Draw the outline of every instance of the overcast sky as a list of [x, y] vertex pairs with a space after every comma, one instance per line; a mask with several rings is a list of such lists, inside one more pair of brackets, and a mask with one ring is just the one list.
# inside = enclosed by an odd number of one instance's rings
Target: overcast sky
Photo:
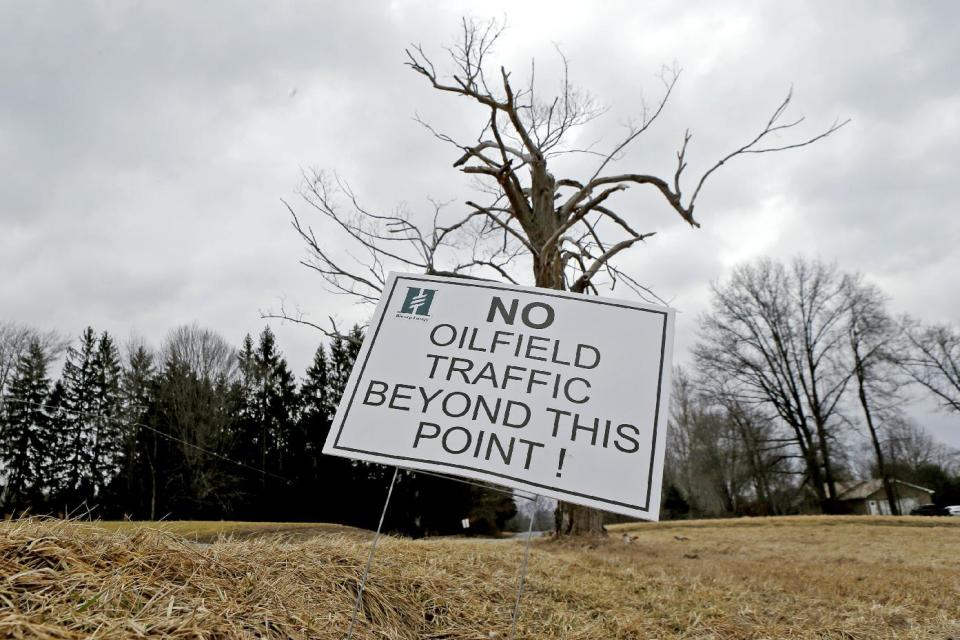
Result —
[[[953, 2], [622, 2], [498, 2], [308, 2], [296, 3], [4, 2], [0, 16], [0, 317], [76, 335], [88, 324], [121, 337], [140, 335], [156, 346], [170, 327], [195, 321], [236, 342], [265, 325], [259, 313], [284, 299], [319, 320], [331, 313], [346, 321], [360, 320], [367, 311], [324, 291], [320, 280], [298, 264], [305, 251], [290, 227], [281, 199], [295, 199], [302, 168], [336, 169], [372, 209], [389, 210], [404, 202], [414, 214], [428, 210], [428, 197], [459, 203], [473, 194], [468, 180], [450, 167], [456, 156], [411, 119], [416, 114], [470, 140], [484, 114], [463, 101], [435, 92], [403, 65], [403, 47], [418, 41], [440, 58], [462, 15], [507, 17], [508, 28], [496, 57], [522, 79], [536, 57], [538, 78], [548, 87], [558, 44], [570, 60], [573, 79], [611, 109], [585, 136], [613, 143], [644, 97], [656, 98], [660, 65], [678, 63], [684, 73], [665, 115], [619, 166], [630, 171], [668, 173], [685, 127], [692, 130], [690, 173], [749, 138], [793, 85], [793, 114], [806, 116], [805, 132], [813, 133], [839, 117], [853, 122], [828, 140], [797, 152], [740, 159], [724, 168], [698, 201], [699, 231], [688, 228], [658, 200], [633, 191], [618, 204], [642, 231], [659, 231], [628, 260], [629, 272], [679, 309], [677, 361], [695, 340], [696, 316], [706, 308], [709, 282], [725, 278], [733, 264], [759, 256], [818, 256], [864, 274], [889, 294], [892, 309], [935, 321], [960, 321], [960, 221], [955, 186], [960, 144], [960, 4]], [[301, 326], [275, 326], [288, 361], [301, 375], [320, 339], [317, 333]], [[960, 418], [927, 414], [914, 409], [941, 440], [960, 447]]]

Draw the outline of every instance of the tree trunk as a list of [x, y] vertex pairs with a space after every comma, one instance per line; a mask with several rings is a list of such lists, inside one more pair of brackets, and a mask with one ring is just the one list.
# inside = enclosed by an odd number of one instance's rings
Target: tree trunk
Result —
[[794, 429], [796, 436], [796, 441], [801, 451], [808, 476], [808, 482], [813, 491], [821, 510], [827, 512], [828, 496], [823, 477], [823, 471], [817, 453], [815, 440], [805, 417], [801, 414], [795, 416], [795, 420], [791, 425]]
[[839, 513], [839, 504], [837, 497], [836, 483], [833, 474], [832, 467], [830, 463], [830, 456], [828, 440], [825, 427], [819, 418], [816, 423], [819, 448], [822, 458], [822, 462], [824, 477], [824, 482], [826, 485], [826, 499], [822, 506], [822, 510], [826, 513], [831, 514]]
[[157, 481], [156, 476], [156, 471], [154, 461], [156, 459], [157, 449], [157, 442], [155, 434], [152, 439], [153, 448], [153, 454], [151, 457], [148, 452], [148, 460], [150, 471], [150, 490], [149, 521], [156, 521], [156, 500], [157, 490], [156, 485]]
[[856, 370], [859, 398], [876, 456], [878, 474], [880, 475], [889, 506], [891, 515], [901, 515], [891, 481], [887, 472], [881, 445], [873, 421], [866, 394], [864, 378], [863, 364], [857, 355]]
[[[553, 194], [555, 189], [555, 182], [550, 174], [535, 167], [532, 171], [533, 194], [548, 195], [548, 197], [532, 197], [533, 209], [532, 215], [535, 227], [527, 230], [528, 236], [534, 245], [543, 247], [543, 251], [534, 257], [534, 279], [537, 287], [560, 290], [565, 289], [563, 264], [559, 249], [559, 242], [546, 247], [542, 246], [560, 225], [555, 215]], [[560, 501], [555, 512], [556, 536], [589, 536], [598, 537], [606, 534], [603, 524], [603, 511], [570, 503]]]
[[559, 502], [555, 515], [557, 536], [602, 536], [606, 533], [603, 527], [602, 518], [603, 514], [600, 510], [565, 502]]
[[730, 412], [734, 420], [734, 424], [738, 431], [741, 441], [746, 447], [747, 458], [751, 476], [756, 493], [758, 503], [762, 505], [767, 515], [775, 515], [776, 508], [770, 492], [765, 465], [759, 452], [760, 444], [754, 430], [754, 426], [751, 419], [741, 414], [739, 408], [734, 412]]

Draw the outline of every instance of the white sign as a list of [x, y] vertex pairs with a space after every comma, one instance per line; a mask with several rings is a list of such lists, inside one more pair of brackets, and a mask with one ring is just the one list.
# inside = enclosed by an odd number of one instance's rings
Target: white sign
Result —
[[669, 393], [674, 316], [672, 309], [628, 301], [472, 280], [391, 273], [370, 325], [323, 450], [328, 454], [467, 477], [643, 519], [658, 520]]

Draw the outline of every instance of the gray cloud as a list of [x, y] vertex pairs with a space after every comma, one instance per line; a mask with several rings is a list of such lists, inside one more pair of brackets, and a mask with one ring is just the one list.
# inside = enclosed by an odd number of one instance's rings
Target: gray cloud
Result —
[[[416, 112], [457, 137], [474, 136], [483, 113], [465, 102], [435, 93], [403, 66], [403, 46], [418, 40], [439, 54], [463, 13], [477, 13], [470, 3], [445, 3], [440, 7], [402, 1], [371, 3], [244, 3], [162, 4], [6, 3], [0, 10], [0, 311], [4, 317], [76, 333], [87, 323], [125, 336], [135, 330], [156, 344], [171, 325], [198, 320], [236, 341], [262, 325], [258, 312], [284, 298], [321, 318], [332, 312], [347, 320], [362, 318], [365, 311], [323, 291], [318, 279], [297, 264], [304, 251], [290, 230], [279, 198], [294, 198], [301, 167], [337, 168], [371, 208], [390, 209], [403, 202], [417, 216], [428, 210], [427, 196], [460, 202], [470, 193], [470, 182], [450, 168], [455, 151], [434, 139], [410, 119]], [[570, 60], [575, 79], [611, 108], [607, 116], [582, 134], [582, 141], [614, 142], [624, 120], [638, 114], [641, 98], [656, 99], [660, 64], [677, 61], [685, 71], [669, 110], [620, 166], [668, 173], [684, 128], [692, 128], [691, 175], [751, 135], [793, 84], [796, 114], [806, 114], [811, 133], [839, 116], [854, 118], [847, 128], [815, 147], [785, 155], [749, 158], [730, 163], [705, 191], [698, 212], [704, 229], [689, 230], [655, 198], [636, 188], [619, 199], [621, 209], [643, 229], [659, 233], [627, 259], [633, 273], [682, 310], [677, 344], [685, 348], [693, 342], [696, 315], [706, 307], [709, 282], [723, 277], [735, 262], [760, 255], [820, 255], [880, 283], [891, 296], [893, 308], [933, 320], [960, 320], [960, 303], [953, 280], [960, 271], [960, 218], [952, 189], [960, 142], [957, 25], [960, 6], [946, 1], [914, 5], [868, 2], [796, 4], [624, 2], [580, 3], [558, 10], [556, 3], [512, 5], [498, 0], [484, 5], [491, 16], [508, 15], [509, 27], [498, 58], [523, 77], [533, 56], [545, 91], [557, 62], [552, 43], [558, 43]], [[306, 367], [319, 336], [288, 325], [279, 329], [281, 343], [297, 370]], [[937, 419], [937, 435], [960, 446], [956, 421]], [[572, 158], [557, 169], [577, 176], [589, 165], [587, 158]]]

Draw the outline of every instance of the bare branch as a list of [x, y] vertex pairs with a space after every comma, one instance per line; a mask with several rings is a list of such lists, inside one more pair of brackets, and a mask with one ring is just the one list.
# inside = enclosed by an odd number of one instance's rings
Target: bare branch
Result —
[[571, 288], [571, 291], [579, 293], [589, 284], [596, 272], [618, 253], [630, 247], [634, 244], [654, 235], [654, 232], [633, 238], [629, 238], [619, 242], [608, 249], [601, 257], [594, 261], [590, 267], [577, 281]]
[[291, 322], [316, 329], [322, 333], [327, 337], [333, 339], [340, 339], [348, 341], [359, 346], [363, 342], [347, 333], [341, 332], [332, 316], [327, 316], [331, 326], [329, 329], [306, 319], [303, 313], [299, 309], [294, 313], [287, 312], [283, 303], [281, 300], [281, 308], [279, 312], [274, 312], [271, 310], [260, 310], [260, 315], [261, 319], [276, 319], [282, 322]]
[[651, 126], [663, 111], [680, 77], [681, 70], [675, 67], [671, 69], [664, 67], [661, 72], [661, 80], [664, 84], [665, 90], [654, 111], [649, 117], [645, 114], [640, 126], [633, 128], [624, 140], [614, 147], [612, 151], [608, 153], [591, 177], [591, 180], [596, 179], [603, 171], [610, 162], [617, 158], [619, 154]]
[[[842, 121], [836, 120], [825, 130], [818, 134], [795, 143], [785, 145], [761, 148], [756, 148], [758, 144], [768, 136], [773, 133], [794, 128], [804, 120], [802, 117], [789, 123], [779, 123], [780, 119], [784, 114], [792, 99], [792, 87], [784, 99], [775, 110], [764, 129], [748, 142], [725, 156], [706, 171], [700, 178], [687, 206], [691, 216], [696, 199], [708, 177], [726, 163], [735, 157], [741, 155], [755, 153], [768, 153], [800, 148], [814, 143], [828, 136], [852, 121], [848, 119]], [[684, 142], [684, 151], [687, 146]]]

